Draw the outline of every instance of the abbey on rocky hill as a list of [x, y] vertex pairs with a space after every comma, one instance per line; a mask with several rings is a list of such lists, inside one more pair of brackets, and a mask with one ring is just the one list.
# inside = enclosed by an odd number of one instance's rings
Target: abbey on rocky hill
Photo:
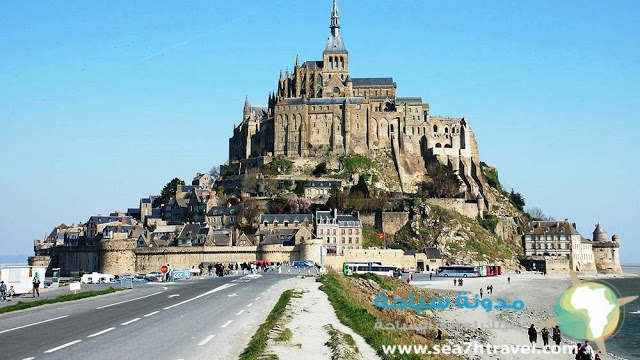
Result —
[[483, 193], [477, 143], [466, 118], [451, 118], [429, 115], [429, 105], [419, 97], [397, 97], [396, 83], [390, 78], [358, 78], [349, 76], [349, 54], [340, 33], [340, 24], [337, 4], [334, 0], [331, 14], [330, 33], [321, 60], [299, 63], [297, 57], [293, 70], [280, 75], [276, 92], [269, 94], [267, 106], [251, 106], [247, 98], [244, 107], [242, 123], [234, 127], [233, 135], [229, 142], [229, 162], [236, 163], [249, 158], [282, 156], [292, 158], [331, 154], [336, 156], [354, 154], [363, 155], [378, 150], [391, 150], [403, 189], [408, 190], [426, 174], [426, 162], [434, 159], [444, 164], [451, 164], [460, 176], [468, 199], [475, 199], [477, 195]]

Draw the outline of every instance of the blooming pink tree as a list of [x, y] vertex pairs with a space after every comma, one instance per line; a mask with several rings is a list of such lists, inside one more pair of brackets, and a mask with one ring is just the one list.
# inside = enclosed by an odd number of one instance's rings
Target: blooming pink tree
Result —
[[292, 213], [302, 213], [306, 212], [309, 208], [311, 204], [310, 200], [306, 198], [300, 198], [296, 197], [290, 199], [288, 204]]

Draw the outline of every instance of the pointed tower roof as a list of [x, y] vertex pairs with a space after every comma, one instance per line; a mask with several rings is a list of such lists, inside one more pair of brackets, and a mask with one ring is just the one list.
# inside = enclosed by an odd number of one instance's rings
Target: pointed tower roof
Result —
[[340, 34], [339, 13], [336, 0], [333, 0], [333, 5], [331, 15], [331, 25], [330, 23], [331, 34], [328, 39], [326, 47], [324, 53], [348, 53]]
[[251, 111], [250, 105], [248, 101], [248, 96], [246, 96], [245, 98], [244, 109], [243, 111], [244, 117], [250, 116], [249, 115]]

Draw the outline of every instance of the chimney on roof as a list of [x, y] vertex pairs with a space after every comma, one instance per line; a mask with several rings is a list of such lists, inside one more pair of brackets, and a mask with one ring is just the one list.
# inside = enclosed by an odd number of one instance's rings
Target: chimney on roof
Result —
[[577, 226], [575, 222], [573, 223], [572, 224], [573, 228], [577, 230]]

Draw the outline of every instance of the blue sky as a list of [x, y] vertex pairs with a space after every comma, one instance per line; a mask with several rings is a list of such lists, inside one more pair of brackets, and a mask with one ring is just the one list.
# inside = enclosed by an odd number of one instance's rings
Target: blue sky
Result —
[[[156, 193], [175, 175], [189, 181], [194, 174], [226, 161], [233, 124], [240, 122], [245, 95], [255, 104], [265, 104], [268, 92], [275, 90], [280, 69], [292, 68], [297, 54], [301, 61], [320, 59], [329, 31], [331, 1], [256, 1], [131, 2], [91, 1], [5, 3], [0, 13], [2, 53], [0, 57], [0, 184], [6, 193], [0, 211], [0, 255], [32, 254], [32, 241], [59, 224], [86, 221], [90, 215], [137, 206], [140, 197]], [[577, 222], [582, 235], [589, 238], [596, 222], [601, 222], [610, 235], [621, 235], [623, 262], [640, 262], [640, 244], [637, 229], [640, 167], [635, 137], [639, 133], [640, 57], [640, 3], [633, 1], [446, 1], [343, 1], [339, 2], [343, 38], [350, 54], [350, 73], [356, 77], [394, 77], [400, 96], [422, 96], [434, 115], [466, 116], [479, 142], [481, 160], [498, 167], [503, 184], [523, 194], [528, 206], [540, 207], [548, 215]]]

